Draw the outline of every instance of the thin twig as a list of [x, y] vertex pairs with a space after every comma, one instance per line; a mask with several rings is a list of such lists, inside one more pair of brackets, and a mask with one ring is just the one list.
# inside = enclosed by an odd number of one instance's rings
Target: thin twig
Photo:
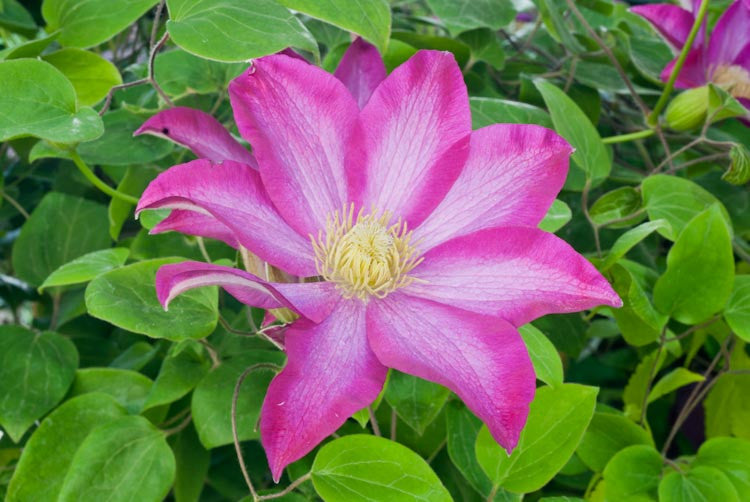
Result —
[[278, 498], [282, 497], [290, 493], [300, 485], [305, 482], [311, 479], [311, 472], [309, 472], [294, 481], [287, 487], [283, 490], [277, 493], [259, 496], [256, 500], [260, 501]]
[[0, 189], [0, 196], [9, 202], [25, 219], [29, 219], [30, 216], [28, 212], [13, 198], [4, 191]]
[[192, 420], [191, 414], [188, 414], [178, 425], [173, 428], [164, 431], [165, 436], [170, 436], [176, 434], [180, 432], [188, 426]]
[[149, 80], [151, 84], [157, 92], [170, 107], [174, 107], [174, 104], [171, 100], [155, 80], [154, 73], [155, 58], [157, 53], [169, 38], [169, 33], [165, 31], [164, 35], [159, 40], [152, 48], [150, 53], [148, 66], [149, 70]]
[[154, 47], [155, 44], [162, 13], [165, 5], [165, 0], [161, 0], [158, 5], [155, 12], [154, 19], [150, 36], [149, 47]]
[[370, 422], [372, 426], [373, 432], [376, 436], [382, 436], [380, 429], [373, 410], [371, 405], [367, 407]]
[[140, 85], [149, 83], [149, 79], [147, 78], [137, 80], [117, 85], [112, 87], [108, 93], [103, 104], [101, 109], [99, 111], [99, 115], [103, 116], [109, 108], [113, 99], [114, 94], [116, 91]]
[[654, 361], [652, 365], [641, 405], [641, 412], [640, 423], [645, 425], [648, 403], [648, 399], [653, 383], [655, 377], [658, 371], [660, 365], [659, 361], [666, 344], [666, 337], [667, 325], [665, 324], [661, 331], [659, 339], [659, 346], [656, 353]]
[[391, 413], [390, 435], [390, 439], [393, 441], [397, 441], [397, 423], [398, 417], [394, 407]]
[[592, 180], [588, 179], [585, 184], [584, 188], [583, 188], [581, 197], [582, 203], [582, 210], [586, 219], [590, 224], [593, 231], [596, 249], [598, 258], [602, 257], [601, 243], [600, 242], [598, 225], [594, 222], [589, 213], [588, 206], [588, 199], [589, 191], [591, 187], [591, 181]]

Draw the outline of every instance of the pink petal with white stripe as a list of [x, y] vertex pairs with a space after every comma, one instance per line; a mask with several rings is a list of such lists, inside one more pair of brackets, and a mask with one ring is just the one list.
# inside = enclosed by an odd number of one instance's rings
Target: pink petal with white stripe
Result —
[[467, 92], [460, 69], [449, 52], [419, 51], [410, 59], [392, 72], [375, 91], [360, 115], [348, 149], [347, 164], [347, 177], [351, 200], [368, 211], [372, 206], [380, 210], [387, 210], [404, 219], [412, 228], [421, 223], [443, 198], [460, 173], [467, 155], [471, 121]]
[[334, 210], [340, 209], [347, 200], [344, 172], [345, 145], [358, 114], [358, 107], [350, 93], [338, 79], [318, 67], [284, 55], [272, 55], [254, 61], [253, 66], [230, 83], [229, 90], [236, 121], [241, 134], [253, 147], [263, 181], [273, 202], [288, 223], [303, 235], [314, 234], [325, 227], [326, 216]]
[[568, 171], [569, 159], [573, 150], [567, 141], [551, 130], [536, 125], [496, 124], [473, 132], [471, 136], [469, 156], [460, 175], [444, 199], [423, 224], [415, 230], [414, 239], [422, 250], [427, 250], [449, 239], [482, 229], [500, 226], [536, 226], [545, 215], [564, 183]]
[[324, 282], [308, 283], [270, 283], [251, 274], [235, 268], [194, 261], [188, 261], [161, 266], [156, 276], [156, 285], [157, 297], [166, 310], [172, 299], [191, 289], [208, 286], [220, 286], [242, 303], [261, 308], [288, 308], [315, 322], [320, 322], [332, 311], [340, 297], [331, 283]]
[[162, 173], [147, 187], [140, 199], [137, 210], [164, 208], [188, 210], [215, 218], [232, 232], [239, 243], [267, 262], [289, 273], [303, 277], [316, 275], [312, 247], [308, 239], [300, 235], [287, 225], [271, 202], [261, 182], [258, 172], [246, 165], [230, 161], [212, 165], [210, 161], [201, 159], [173, 167]]
[[484, 230], [448, 241], [426, 252], [423, 262], [409, 274], [418, 279], [404, 289], [406, 293], [479, 313], [499, 316], [517, 327], [546, 314], [575, 312], [601, 305], [620, 307], [622, 302], [606, 280], [588, 261], [563, 240], [552, 234], [531, 227], [504, 227]]
[[251, 153], [231, 136], [229, 132], [215, 119], [210, 115], [200, 110], [184, 107], [176, 107], [161, 111], [147, 120], [139, 129], [135, 131], [133, 135], [148, 134], [165, 138], [189, 149], [199, 158], [204, 158], [217, 162], [225, 160], [231, 160], [249, 165], [257, 169], [257, 164]]
[[386, 69], [383, 61], [376, 47], [358, 37], [349, 47], [344, 54], [334, 74], [344, 84], [354, 97], [360, 108], [364, 107], [377, 86], [386, 78]]
[[476, 314], [427, 300], [413, 297], [397, 292], [380, 301], [372, 301], [367, 308], [367, 332], [370, 345], [378, 358], [385, 365], [443, 385], [454, 391], [464, 402], [488, 427], [496, 441], [510, 452], [516, 446], [535, 392], [535, 374], [524, 343], [515, 328], [501, 319]]
[[365, 330], [365, 305], [358, 300], [342, 300], [327, 319], [316, 325], [303, 320], [289, 327], [284, 336], [287, 359], [286, 367], [270, 384], [262, 409], [260, 422], [261, 440], [267, 455], [274, 481], [278, 481], [285, 467], [308, 453], [320, 442], [334, 432], [354, 413], [372, 403], [382, 388], [388, 369], [379, 362], [369, 347]]
[[630, 10], [648, 20], [671, 45], [677, 49], [681, 49], [685, 42], [691, 29], [695, 19], [692, 13], [678, 6], [669, 4], [649, 4], [645, 5], [634, 6]]

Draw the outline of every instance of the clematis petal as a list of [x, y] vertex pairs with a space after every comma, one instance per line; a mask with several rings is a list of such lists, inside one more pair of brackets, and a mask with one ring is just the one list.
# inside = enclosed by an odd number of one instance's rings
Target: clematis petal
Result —
[[695, 20], [694, 15], [690, 12], [678, 6], [669, 4], [649, 4], [645, 5], [634, 6], [630, 10], [648, 20], [670, 44], [676, 48], [681, 49], [687, 38]]
[[510, 452], [516, 446], [535, 392], [535, 374], [525, 346], [516, 329], [504, 320], [478, 314], [396, 292], [381, 301], [372, 301], [367, 308], [367, 332], [370, 345], [378, 358], [385, 365], [443, 385], [454, 391], [487, 426], [497, 442]]
[[306, 321], [300, 321], [289, 327], [285, 334], [285, 346], [288, 358], [285, 369], [274, 378], [268, 389], [261, 413], [260, 427], [262, 443], [266, 452], [273, 477], [277, 482], [286, 466], [307, 454], [321, 441], [335, 431], [355, 412], [369, 405], [377, 397], [384, 383], [387, 370], [377, 359], [368, 346], [365, 328], [365, 305], [357, 300], [342, 300], [324, 322], [314, 325]]
[[545, 314], [574, 312], [605, 304], [616, 307], [621, 306], [621, 301], [604, 277], [582, 256], [563, 240], [552, 234], [531, 227], [502, 227], [484, 230], [448, 241], [425, 253], [423, 262], [409, 274], [418, 279], [404, 289], [406, 293], [480, 313], [500, 316], [515, 326], [519, 326]]
[[393, 71], [376, 90], [361, 113], [347, 153], [347, 176], [350, 198], [361, 207], [391, 211], [415, 227], [437, 206], [458, 176], [468, 153], [468, 141], [471, 130], [471, 122], [467, 91], [460, 70], [451, 53], [434, 51], [419, 51], [413, 57]]
[[364, 107], [377, 86], [386, 78], [386, 69], [383, 61], [376, 47], [358, 37], [349, 47], [344, 54], [334, 74], [349, 90], [357, 102], [360, 108]]
[[157, 271], [156, 284], [157, 297], [166, 310], [170, 302], [179, 295], [194, 288], [216, 285], [220, 286], [242, 303], [265, 309], [286, 307], [315, 322], [321, 322], [332, 311], [340, 297], [332, 284], [327, 282], [305, 283], [270, 283], [242, 270], [235, 268], [194, 261], [188, 261], [179, 263], [164, 265]]
[[726, 65], [734, 63], [737, 58], [750, 40], [750, 6], [746, 5], [744, 1], [734, 1], [720, 17], [711, 34], [708, 45], [707, 56], [707, 63], [712, 69], [720, 65]]
[[549, 129], [534, 125], [496, 124], [473, 132], [471, 136], [469, 156], [460, 175], [444, 199], [421, 226], [415, 230], [414, 239], [424, 251], [451, 238], [486, 228], [501, 226], [536, 226], [544, 216], [563, 185], [568, 171], [569, 158], [573, 150], [567, 141]]
[[[701, 86], [707, 84], [707, 72], [705, 64], [705, 56], [702, 48], [690, 50], [675, 82], [675, 87], [682, 89], [687, 89]], [[677, 59], [676, 57], [663, 69], [660, 77], [664, 82], [668, 81]]]
[[224, 242], [235, 249], [239, 248], [239, 243], [233, 231], [212, 216], [188, 210], [173, 209], [168, 216], [152, 228], [149, 233], [153, 234], [157, 234], [169, 231], [174, 231], [189, 235], [197, 236], [219, 240]]
[[300, 276], [316, 275], [312, 247], [307, 239], [301, 236], [285, 223], [271, 202], [261, 182], [259, 173], [246, 165], [230, 161], [214, 164], [204, 158], [173, 167], [162, 173], [147, 187], [140, 200], [136, 212], [146, 209], [168, 208], [193, 211], [212, 217], [231, 230], [239, 243], [267, 262], [289, 273]]
[[148, 134], [165, 138], [190, 149], [198, 158], [205, 158], [217, 162], [225, 160], [232, 160], [257, 168], [257, 164], [251, 153], [233, 138], [229, 132], [215, 119], [210, 115], [200, 110], [183, 107], [176, 107], [161, 111], [147, 120], [139, 129], [135, 131], [133, 135]]
[[287, 222], [303, 235], [314, 234], [325, 228], [326, 216], [335, 209], [340, 209], [347, 200], [344, 173], [344, 148], [357, 116], [358, 108], [354, 99], [341, 82], [332, 75], [313, 65], [284, 55], [273, 55], [256, 60], [251, 68], [231, 82], [229, 90], [236, 121], [241, 134], [253, 147], [263, 181], [273, 202]]

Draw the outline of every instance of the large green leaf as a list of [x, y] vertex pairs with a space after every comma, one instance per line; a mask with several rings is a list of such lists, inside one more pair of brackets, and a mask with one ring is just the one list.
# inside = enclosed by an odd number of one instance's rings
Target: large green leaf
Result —
[[16, 59], [0, 62], [0, 115], [3, 119], [0, 123], [0, 141], [27, 136], [33, 136], [61, 143], [74, 143], [93, 139], [103, 134], [103, 125], [99, 116], [93, 109], [86, 107], [77, 109], [75, 88], [62, 72], [49, 63], [35, 59]]
[[400, 418], [421, 435], [429, 424], [437, 417], [450, 394], [449, 390], [442, 386], [411, 375], [392, 370], [388, 380], [385, 395], [385, 399], [394, 409]]
[[44, 0], [42, 7], [42, 13], [47, 24], [46, 31], [51, 32], [60, 29], [60, 34], [58, 40], [61, 45], [65, 46], [85, 48], [94, 46], [106, 41], [130, 25], [156, 4], [159, 0]]
[[553, 386], [562, 384], [563, 380], [563, 371], [562, 362], [556, 348], [548, 338], [539, 330], [529, 323], [518, 328], [523, 339], [530, 356], [537, 378], [547, 384]]
[[510, 456], [495, 442], [485, 425], [477, 436], [476, 451], [479, 463], [493, 482], [514, 493], [526, 493], [534, 491], [545, 485], [569, 460], [580, 441], [593, 415], [598, 388], [572, 384], [563, 384], [555, 387], [543, 387], [538, 389], [534, 400], [531, 404], [528, 419], [518, 444]]
[[70, 393], [73, 396], [95, 393], [107, 394], [116, 400], [122, 407], [135, 414], [141, 412], [146, 398], [153, 384], [149, 378], [135, 371], [113, 368], [84, 368], [77, 371], [74, 383]]
[[122, 83], [122, 79], [118, 70], [111, 62], [92, 52], [74, 48], [66, 48], [44, 55], [42, 59], [53, 65], [69, 79], [75, 90], [79, 105], [89, 106], [95, 104], [104, 98], [112, 87]]
[[714, 205], [691, 220], [680, 234], [667, 257], [667, 270], [656, 283], [654, 290], [654, 303], [657, 309], [685, 324], [697, 324], [704, 321], [723, 309], [731, 293], [734, 279], [734, 260], [730, 233], [723, 215], [718, 206]]
[[725, 319], [734, 332], [746, 342], [750, 342], [750, 275], [737, 275], [735, 278], [733, 289], [724, 313]]
[[223, 63], [202, 58], [179, 49], [175, 49], [156, 55], [154, 68], [155, 78], [166, 93], [177, 98], [190, 94], [204, 94], [225, 91], [229, 82], [248, 66], [246, 63]]
[[[224, 361], [203, 378], [194, 391], [191, 406], [194, 423], [202, 444], [208, 449], [227, 444], [231, 444], [233, 440], [231, 425], [231, 404], [236, 383], [243, 372], [250, 367], [259, 363], [281, 364], [283, 360], [282, 354], [277, 352], [256, 350]], [[237, 405], [237, 428], [239, 440], [258, 439], [258, 433], [256, 426], [262, 403], [273, 373], [266, 368], [255, 372], [246, 378], [240, 390]]]
[[497, 123], [506, 123], [535, 124], [550, 128], [552, 127], [552, 121], [548, 113], [542, 109], [525, 103], [501, 99], [482, 97], [470, 97], [470, 103], [472, 115], [473, 128], [477, 129]]
[[653, 445], [651, 438], [646, 431], [624, 416], [612, 413], [596, 412], [591, 421], [576, 452], [580, 459], [595, 472], [602, 472], [612, 457], [620, 451], [629, 446], [638, 444]]
[[665, 476], [661, 481], [658, 488], [659, 502], [706, 502], [710, 501], [733, 502], [741, 502], [733, 485], [723, 472], [713, 467], [699, 466], [691, 469], [686, 473], [673, 472]]
[[209, 371], [212, 366], [203, 346], [193, 340], [185, 340], [174, 347], [164, 360], [158, 375], [144, 405], [144, 409], [173, 402], [184, 396], [198, 384]]
[[[661, 235], [671, 240], [675, 240], [692, 218], [712, 205], [718, 203], [716, 197], [706, 190], [692, 181], [680, 177], [659, 174], [650, 177], [642, 182], [642, 194], [644, 205], [650, 220], [664, 219], [669, 223], [669, 227], [662, 227], [657, 230]], [[730, 221], [725, 209], [721, 206], [722, 213], [727, 221]]]
[[242, 0], [225, 0], [218, 3], [213, 0], [167, 0], [170, 18], [167, 24], [167, 29], [173, 41], [187, 51], [202, 57], [219, 61], [238, 62], [274, 53], [291, 46], [317, 53], [317, 45], [312, 36], [300, 21], [284, 7], [272, 0], [256, 0], [249, 2]]
[[65, 395], [73, 379], [78, 362], [78, 353], [72, 342], [60, 335], [52, 332], [35, 333], [21, 326], [8, 325], [0, 327], [0, 424], [14, 442], [18, 442], [31, 425], [59, 402]]
[[173, 143], [151, 135], [133, 136], [134, 131], [140, 127], [146, 119], [123, 108], [104, 114], [103, 120], [105, 127], [105, 132], [99, 139], [78, 145], [78, 152], [85, 161], [91, 164], [100, 164], [114, 166], [149, 163], [164, 157], [173, 150]]
[[536, 80], [535, 85], [543, 97], [551, 116], [556, 131], [569, 141], [576, 150], [572, 156], [575, 165], [583, 171], [584, 176], [576, 177], [574, 169], [570, 173], [566, 182], [566, 188], [580, 190], [584, 187], [585, 180], [590, 180], [591, 186], [596, 186], [606, 179], [611, 169], [611, 160], [598, 132], [594, 126], [577, 104], [560, 89], [554, 85], [544, 80]]
[[719, 437], [707, 441], [701, 445], [692, 465], [694, 467], [704, 466], [716, 468], [723, 472], [734, 486], [741, 500], [750, 500], [750, 461], [750, 441], [736, 438]]
[[750, 401], [746, 398], [750, 391], [750, 374], [722, 374], [717, 380], [704, 401], [705, 413], [705, 431], [708, 438], [733, 435], [750, 440], [750, 426], [747, 419], [750, 415]]
[[377, 46], [381, 53], [385, 52], [391, 28], [391, 15], [389, 3], [385, 0], [278, 0], [281, 4], [291, 9], [308, 15], [360, 35]]
[[612, 458], [606, 466], [603, 473], [605, 488], [606, 500], [622, 502], [638, 502], [655, 501], [662, 469], [663, 460], [660, 454], [651, 445], [634, 445], [623, 449]]
[[15, 0], [0, 0], [0, 27], [1, 27], [13, 32], [19, 32], [27, 34], [33, 34], [37, 29], [36, 23], [31, 15], [20, 3]]
[[421, 457], [407, 447], [384, 438], [367, 435], [350, 435], [335, 440], [327, 444], [317, 453], [312, 469], [312, 478], [315, 489], [322, 498], [328, 502], [337, 502], [419, 500], [427, 502], [448, 501], [453, 500], [440, 480]]
[[163, 433], [141, 416], [127, 416], [106, 423], [93, 430], [83, 442], [74, 456], [59, 495], [59, 502], [86, 500], [106, 500], [110, 502], [141, 501], [162, 501], [168, 493], [175, 477], [175, 460]]
[[451, 33], [455, 35], [468, 30], [485, 27], [498, 30], [506, 26], [514, 19], [516, 12], [512, 2], [491, 0], [427, 0], [428, 4], [435, 14], [440, 18]]
[[109, 237], [98, 230], [106, 228], [107, 216], [105, 207], [89, 200], [60, 193], [50, 192], [40, 202], [22, 228], [21, 232], [14, 244], [12, 258], [14, 270], [18, 277], [32, 285], [38, 286], [54, 271], [64, 264], [87, 253], [107, 247], [109, 243]]
[[37, 502], [52, 502], [56, 501], [64, 479], [75, 453], [88, 434], [96, 427], [125, 415], [125, 410], [111, 397], [97, 392], [68, 400], [45, 419], [26, 444], [21, 458], [8, 488], [7, 502], [21, 502], [33, 500]]
[[216, 287], [199, 288], [183, 294], [173, 300], [169, 306], [169, 311], [165, 311], [159, 303], [156, 294], [154, 283], [157, 270], [161, 265], [182, 261], [176, 258], [165, 258], [144, 261], [116, 269], [101, 275], [90, 282], [86, 290], [86, 304], [90, 315], [99, 318], [124, 329], [156, 338], [164, 338], [177, 341], [189, 338], [201, 338], [211, 333], [215, 327], [218, 320], [218, 296]]
[[84, 283], [103, 273], [123, 265], [128, 257], [129, 250], [125, 248], [113, 248], [90, 252], [63, 265], [50, 274], [38, 289], [41, 291], [46, 288]]

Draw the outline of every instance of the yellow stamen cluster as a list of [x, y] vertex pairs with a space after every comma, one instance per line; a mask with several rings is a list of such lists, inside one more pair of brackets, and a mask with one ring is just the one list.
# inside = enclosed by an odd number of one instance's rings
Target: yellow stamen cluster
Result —
[[407, 224], [399, 219], [396, 223], [389, 225], [392, 215], [387, 212], [379, 213], [373, 210], [370, 214], [365, 215], [363, 210], [355, 213], [353, 204], [340, 211], [336, 211], [327, 218], [325, 231], [321, 230], [316, 238], [311, 236], [312, 244], [314, 249], [318, 274], [328, 281], [334, 282], [346, 298], [356, 297], [365, 302], [371, 295], [381, 299], [393, 291], [416, 280], [407, 274], [422, 261], [411, 242], [411, 232], [407, 228]]
[[750, 73], [743, 67], [736, 65], [721, 65], [714, 70], [712, 80], [714, 84], [724, 87], [734, 98], [741, 98], [750, 99]]

